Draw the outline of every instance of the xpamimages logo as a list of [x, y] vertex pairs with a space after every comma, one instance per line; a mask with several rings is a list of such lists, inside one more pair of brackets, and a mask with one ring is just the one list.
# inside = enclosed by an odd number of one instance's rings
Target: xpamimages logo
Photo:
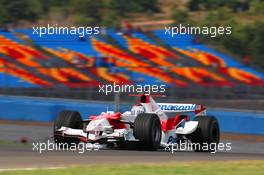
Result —
[[99, 88], [98, 92], [107, 95], [111, 93], [143, 93], [148, 95], [152, 93], [165, 93], [166, 89], [165, 90], [166, 86], [165, 84], [155, 85], [143, 84], [145, 85], [138, 84], [134, 85], [124, 84], [116, 84], [115, 82], [112, 84], [103, 84], [98, 86]]
[[53, 25], [48, 24], [47, 26], [33, 26], [32, 29], [33, 30], [32, 34], [34, 35], [38, 35], [40, 37], [47, 35], [78, 35], [79, 37], [83, 37], [87, 35], [96, 35], [100, 34], [100, 27], [96, 26], [95, 27], [87, 26], [77, 26], [79, 27], [73, 26], [69, 26], [71, 27], [65, 26], [58, 26], [57, 24]]
[[180, 24], [177, 26], [166, 26], [165, 29], [165, 33], [163, 34], [173, 37], [179, 35], [186, 35], [184, 34], [193, 35], [205, 35], [209, 36], [213, 38], [222, 35], [228, 35], [232, 34], [232, 27], [230, 26], [218, 26], [220, 27], [212, 26], [191, 26], [188, 24], [186, 25]]

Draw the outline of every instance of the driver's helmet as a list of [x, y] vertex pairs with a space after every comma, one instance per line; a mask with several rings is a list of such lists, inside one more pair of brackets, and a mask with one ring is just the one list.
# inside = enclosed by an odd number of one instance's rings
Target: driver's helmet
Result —
[[140, 105], [134, 105], [131, 110], [131, 114], [133, 115], [137, 115], [141, 113], [144, 113], [145, 111], [144, 106], [143, 106], [139, 104]]

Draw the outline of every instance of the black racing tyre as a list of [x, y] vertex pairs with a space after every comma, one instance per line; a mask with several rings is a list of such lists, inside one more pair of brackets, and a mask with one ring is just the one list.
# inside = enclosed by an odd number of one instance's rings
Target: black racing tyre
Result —
[[199, 117], [195, 117], [194, 121], [198, 121], [198, 127], [195, 132], [189, 135], [189, 137], [192, 143], [193, 150], [197, 152], [209, 152], [213, 150], [216, 150], [220, 139], [220, 130], [218, 122], [216, 118], [212, 116], [197, 116]]
[[56, 129], [58, 129], [62, 127], [63, 126], [68, 127], [74, 129], [82, 129], [83, 127], [83, 121], [81, 116], [79, 112], [73, 111], [61, 111], [57, 117], [54, 122], [54, 140], [56, 144], [63, 143], [70, 144], [74, 143], [77, 144], [81, 141], [77, 138], [71, 137], [64, 137], [56, 134]]
[[137, 116], [135, 120], [133, 129], [134, 135], [136, 139], [139, 139], [139, 148], [141, 148], [145, 150], [156, 150], [159, 148], [161, 139], [161, 126], [159, 117], [155, 114], [151, 114], [143, 113]]

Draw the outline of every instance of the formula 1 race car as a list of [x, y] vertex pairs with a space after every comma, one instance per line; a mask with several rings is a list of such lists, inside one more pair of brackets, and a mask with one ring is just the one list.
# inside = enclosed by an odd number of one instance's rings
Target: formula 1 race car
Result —
[[[91, 116], [87, 119], [83, 120], [79, 112], [71, 111], [61, 111], [54, 122], [54, 137], [55, 143], [77, 144], [81, 141], [87, 143], [94, 143], [110, 145], [115, 145], [116, 147], [123, 148], [129, 147], [129, 145], [134, 145], [136, 149], [155, 150], [161, 147], [166, 147], [172, 143], [177, 143], [180, 141], [186, 141], [191, 143], [200, 144], [206, 143], [209, 144], [213, 143], [218, 144], [220, 136], [219, 124], [216, 118], [211, 116], [206, 116], [206, 109], [203, 105], [174, 103], [156, 103], [150, 95], [144, 94], [140, 96], [139, 104], [133, 106], [131, 110], [123, 113], [110, 111], [104, 112], [97, 116]], [[194, 151], [204, 151], [199, 147], [195, 147]], [[190, 121], [190, 117], [194, 117], [194, 121]], [[167, 115], [170, 113], [173, 114], [173, 117]]]

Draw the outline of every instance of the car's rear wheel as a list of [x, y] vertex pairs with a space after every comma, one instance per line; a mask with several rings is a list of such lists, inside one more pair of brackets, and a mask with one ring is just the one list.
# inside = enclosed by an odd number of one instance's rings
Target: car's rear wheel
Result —
[[71, 137], [65, 137], [58, 134], [57, 134], [56, 130], [61, 128], [62, 126], [67, 127], [74, 129], [82, 129], [83, 127], [83, 121], [81, 116], [79, 112], [73, 111], [61, 111], [57, 117], [54, 122], [54, 140], [56, 144], [63, 143], [61, 144], [67, 143], [65, 144], [70, 144], [75, 143], [73, 144], [77, 144], [81, 141], [77, 138]]
[[159, 148], [161, 139], [161, 126], [159, 117], [155, 114], [151, 114], [143, 113], [141, 114], [140, 114], [136, 117], [133, 128], [134, 135], [136, 139], [139, 139], [139, 148], [141, 148], [145, 150], [155, 150]]
[[209, 152], [217, 149], [217, 144], [219, 143], [220, 137], [220, 130], [218, 122], [216, 118], [212, 116], [197, 116], [199, 117], [195, 117], [194, 121], [199, 121], [198, 126], [195, 132], [190, 135], [189, 134], [190, 141], [191, 139], [193, 149], [194, 151], [203, 152]]

